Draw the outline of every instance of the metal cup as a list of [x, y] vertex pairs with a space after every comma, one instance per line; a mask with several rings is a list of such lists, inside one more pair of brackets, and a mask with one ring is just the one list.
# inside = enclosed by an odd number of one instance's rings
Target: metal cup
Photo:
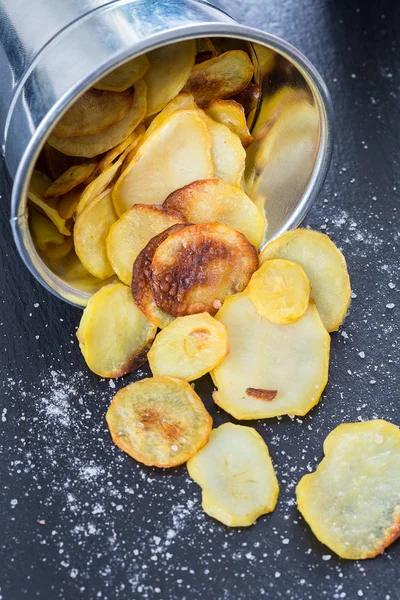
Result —
[[79, 277], [72, 278], [61, 270], [50, 268], [36, 251], [28, 228], [27, 190], [33, 169], [42, 147], [54, 124], [77, 96], [114, 68], [129, 59], [163, 45], [187, 39], [208, 37], [217, 38], [221, 49], [244, 48], [254, 62], [257, 81], [261, 88], [261, 97], [258, 107], [249, 117], [249, 124], [256, 140], [249, 148], [246, 170], [249, 194], [256, 203], [264, 205], [268, 221], [267, 241], [300, 223], [318, 194], [329, 166], [332, 144], [332, 108], [328, 92], [318, 72], [300, 52], [286, 42], [267, 33], [240, 25], [222, 11], [201, 0], [34, 0], [0, 0], [0, 127], [3, 153], [8, 171], [13, 180], [11, 222], [15, 243], [24, 262], [36, 279], [55, 295], [73, 304], [84, 306], [93, 291], [102, 283]]

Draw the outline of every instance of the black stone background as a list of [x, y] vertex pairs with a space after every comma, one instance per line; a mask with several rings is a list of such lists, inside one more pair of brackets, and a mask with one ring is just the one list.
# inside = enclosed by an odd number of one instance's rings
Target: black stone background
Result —
[[[9, 193], [2, 178], [1, 244], [0, 329], [1, 390], [0, 525], [0, 599], [140, 599], [187, 600], [283, 598], [293, 600], [335, 598], [374, 600], [399, 599], [400, 542], [374, 561], [342, 561], [316, 540], [295, 508], [294, 493], [296, 482], [321, 459], [323, 438], [339, 423], [381, 417], [399, 424], [399, 337], [400, 333], [399, 234], [400, 35], [399, 2], [338, 0], [220, 0], [216, 3], [243, 23], [268, 30], [299, 47], [319, 68], [332, 94], [336, 115], [336, 142], [332, 164], [325, 184], [305, 223], [332, 236], [347, 256], [354, 292], [350, 313], [340, 333], [332, 335], [330, 380], [320, 405], [304, 418], [285, 418], [253, 423], [268, 443], [282, 488], [275, 513], [262, 518], [250, 529], [230, 530], [201, 513], [199, 488], [189, 480], [185, 467], [167, 473], [141, 467], [111, 444], [103, 416], [115, 389], [86, 370], [74, 336], [81, 312], [50, 295], [31, 277], [16, 254], [9, 226]], [[211, 404], [212, 382], [205, 379], [195, 387], [204, 398], [217, 426], [230, 418]], [[116, 383], [116, 389], [135, 379], [131, 375]]]

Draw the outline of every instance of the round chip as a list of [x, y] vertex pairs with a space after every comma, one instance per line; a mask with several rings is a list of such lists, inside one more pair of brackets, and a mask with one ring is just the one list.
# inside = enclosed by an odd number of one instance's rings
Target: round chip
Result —
[[191, 225], [170, 235], [159, 245], [154, 254], [150, 270], [150, 283], [154, 299], [159, 308], [171, 315], [178, 316], [203, 312], [216, 313], [227, 296], [240, 292], [246, 287], [251, 276], [258, 266], [258, 255], [255, 249], [242, 234], [224, 225], [217, 223], [208, 223], [199, 225]]
[[67, 193], [74, 188], [85, 182], [96, 169], [97, 163], [93, 162], [72, 166], [53, 182], [51, 184], [44, 194], [45, 199], [61, 196]]
[[351, 298], [351, 287], [345, 259], [343, 255], [327, 235], [315, 231], [303, 229], [298, 229], [287, 232], [267, 245], [260, 254], [260, 263], [275, 258], [286, 259], [298, 263], [303, 269], [311, 284], [311, 296], [314, 300], [322, 320], [328, 332], [337, 330], [347, 314]]
[[107, 252], [108, 258], [115, 272], [123, 283], [130, 286], [132, 279], [132, 270], [133, 264], [139, 253], [153, 237], [175, 224], [184, 222], [184, 218], [177, 212], [155, 205], [149, 205], [135, 204], [132, 208], [125, 212], [114, 224], [111, 228], [107, 237]]
[[355, 560], [372, 558], [383, 552], [400, 534], [400, 431], [397, 426], [382, 420], [341, 424], [326, 437], [324, 444], [324, 457], [314, 473], [303, 476], [296, 489], [298, 508], [318, 539], [342, 558]]
[[207, 445], [188, 461], [187, 466], [190, 477], [202, 487], [202, 507], [208, 515], [231, 527], [252, 526], [259, 516], [272, 512], [275, 508], [279, 492], [279, 487], [267, 446], [255, 429], [230, 423], [226, 423], [212, 431]]
[[276, 323], [287, 324], [297, 321], [306, 311], [309, 304], [310, 284], [304, 271], [299, 264], [284, 259], [272, 259], [267, 261], [253, 274], [248, 286], [250, 296], [260, 315]]
[[310, 304], [305, 314], [296, 322], [288, 325], [276, 324], [260, 315], [247, 292], [229, 297], [215, 317], [228, 328], [229, 354], [220, 365], [213, 370], [212, 374], [214, 383], [218, 390], [213, 396], [216, 403], [237, 419], [251, 419], [268, 418], [287, 414], [304, 415], [317, 404], [328, 379], [330, 337], [323, 325], [314, 304]]
[[119, 93], [89, 89], [76, 100], [63, 116], [53, 129], [52, 134], [57, 137], [62, 138], [96, 134], [108, 128], [123, 118], [132, 106], [133, 98], [132, 90], [123, 93]]
[[88, 366], [92, 371], [102, 377], [113, 378], [122, 376], [135, 370], [145, 363], [147, 354], [156, 333], [156, 327], [150, 323], [133, 301], [129, 288], [119, 283], [103, 286], [90, 298], [82, 316], [77, 333], [80, 348]]
[[177, 318], [161, 332], [157, 336], [148, 355], [148, 359], [153, 375], [164, 375], [192, 381], [201, 377], [221, 363], [229, 351], [226, 327], [207, 313], [201, 313]]
[[258, 247], [263, 240], [266, 223], [264, 215], [241, 189], [230, 185], [219, 179], [206, 179], [197, 181], [181, 188], [170, 194], [163, 204], [165, 208], [176, 210], [184, 216], [189, 223], [200, 224], [210, 222], [217, 222], [230, 227], [246, 236], [250, 243]]
[[149, 280], [151, 263], [155, 252], [158, 246], [171, 234], [187, 226], [187, 224], [176, 224], [151, 239], [139, 254], [133, 264], [131, 289], [135, 302], [150, 321], [158, 327], [163, 328], [173, 321], [173, 317], [167, 314], [158, 307], [154, 300]]
[[86, 188], [84, 184], [74, 188], [67, 193], [57, 197], [57, 209], [59, 213], [60, 217], [66, 220], [72, 218], [75, 214], [80, 201], [82, 195]]
[[154, 377], [135, 382], [120, 390], [115, 396], [107, 412], [106, 418], [114, 443], [136, 460], [150, 466], [155, 466], [164, 468], [177, 466], [185, 462], [207, 443], [212, 427], [212, 420], [199, 397], [188, 383], [181, 380], [168, 377]]
[[242, 143], [245, 148], [253, 142], [253, 138], [250, 133], [247, 125], [246, 118], [243, 106], [234, 100], [225, 100], [215, 99], [206, 108], [206, 113], [215, 121], [225, 125], [234, 133], [238, 135]]
[[139, 79], [143, 77], [149, 67], [149, 62], [145, 54], [130, 60], [116, 68], [111, 72], [93, 85], [94, 88], [100, 90], [105, 90], [117, 92], [123, 92], [135, 84]]

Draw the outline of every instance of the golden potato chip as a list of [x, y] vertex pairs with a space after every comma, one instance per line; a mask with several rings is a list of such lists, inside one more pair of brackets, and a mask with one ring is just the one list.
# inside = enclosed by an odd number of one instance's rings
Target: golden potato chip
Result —
[[272, 259], [266, 261], [251, 277], [248, 287], [249, 294], [260, 315], [276, 323], [287, 324], [297, 321], [306, 311], [309, 305], [310, 283], [304, 271], [300, 265], [289, 260], [277, 259]]
[[204, 60], [208, 60], [213, 57], [219, 55], [214, 42], [211, 38], [198, 38], [196, 41], [196, 56], [195, 63], [204, 62]]
[[157, 129], [164, 120], [174, 112], [178, 110], [197, 110], [197, 106], [194, 101], [192, 94], [183, 92], [181, 92], [170, 101], [163, 109], [163, 110], [154, 117], [146, 130], [142, 142], [143, 142]]
[[119, 144], [107, 152], [100, 161], [95, 172], [97, 176], [109, 168], [133, 143], [138, 141], [138, 136], [135, 130], [123, 141]]
[[104, 286], [90, 298], [82, 316], [77, 333], [80, 348], [88, 366], [92, 371], [100, 376], [109, 378], [120, 377], [137, 369], [146, 361], [146, 356], [156, 333], [156, 329], [136, 306], [132, 298], [129, 288], [120, 283]]
[[46, 215], [53, 223], [57, 228], [61, 234], [69, 236], [71, 233], [65, 221], [59, 214], [57, 208], [57, 200], [55, 199], [44, 200], [43, 197], [46, 190], [51, 184], [51, 180], [44, 174], [38, 171], [33, 171], [33, 172], [29, 186], [28, 195], [28, 199]]
[[246, 88], [241, 92], [231, 97], [231, 101], [232, 100], [242, 105], [246, 116], [253, 111], [257, 109], [258, 104], [261, 92], [260, 88], [258, 84], [251, 81]]
[[52, 243], [48, 244], [44, 251], [45, 256], [48, 258], [57, 260], [62, 259], [68, 255], [73, 249], [74, 245], [72, 236], [68, 236], [70, 237], [65, 237], [63, 243], [57, 244]]
[[85, 185], [84, 184], [74, 188], [67, 193], [57, 197], [57, 209], [60, 215], [63, 219], [67, 220], [73, 217], [79, 204], [82, 195], [85, 189]]
[[297, 501], [299, 510], [317, 538], [342, 558], [355, 560], [373, 558], [382, 552], [400, 536], [400, 432], [398, 427], [386, 421], [380, 420], [342, 424], [335, 428], [326, 438], [324, 444], [324, 457], [315, 472], [303, 476], [296, 488]]
[[150, 66], [143, 78], [147, 87], [147, 116], [154, 115], [163, 109], [182, 89], [187, 81], [195, 61], [196, 45], [195, 40], [188, 40], [163, 46], [152, 51], [147, 54]]
[[189, 224], [176, 224], [151, 239], [139, 254], [133, 264], [131, 289], [135, 302], [151, 322], [161, 329], [165, 327], [175, 319], [172, 316], [167, 314], [158, 307], [154, 300], [150, 284], [150, 269], [152, 260], [157, 247], [170, 235], [188, 225]]
[[200, 107], [205, 107], [210, 102], [215, 99], [225, 99], [239, 93], [245, 89], [252, 79], [254, 71], [253, 65], [248, 55], [243, 50], [231, 50], [218, 56], [195, 65], [192, 70], [184, 90], [192, 93], [196, 103]]
[[137, 81], [143, 77], [149, 68], [149, 62], [145, 54], [143, 54], [126, 62], [115, 69], [94, 84], [93, 88], [100, 90], [106, 90], [116, 92], [123, 92], [134, 85]]
[[134, 95], [132, 105], [124, 117], [106, 129], [95, 134], [87, 135], [81, 135], [74, 137], [58, 138], [52, 133], [48, 138], [48, 143], [59, 151], [72, 156], [77, 156], [91, 158], [108, 151], [122, 142], [128, 137], [144, 118], [146, 113], [146, 86], [143, 80], [139, 80], [134, 87]]
[[207, 313], [200, 313], [177, 318], [158, 334], [148, 354], [148, 359], [150, 367], [154, 376], [170, 376], [188, 381], [192, 381], [201, 377], [221, 363], [229, 351], [226, 328]]
[[52, 180], [56, 180], [59, 177], [72, 166], [85, 163], [87, 159], [80, 157], [73, 157], [62, 153], [54, 148], [46, 142], [42, 150], [43, 156], [43, 161], [46, 167], [45, 169], [46, 173]]
[[264, 215], [241, 189], [230, 185], [219, 179], [206, 179], [193, 182], [169, 195], [162, 205], [166, 208], [176, 210], [184, 216], [187, 221], [196, 224], [211, 222], [218, 222], [244, 234], [253, 246], [259, 246], [263, 240], [266, 223]]
[[273, 241], [264, 248], [260, 256], [260, 264], [273, 258], [280, 258], [293, 261], [301, 265], [305, 272], [311, 284], [311, 296], [315, 302], [323, 323], [329, 332], [337, 330], [347, 314], [351, 298], [350, 280], [344, 256], [326, 234], [304, 229], [297, 229], [286, 233]]
[[305, 89], [296, 87], [284, 86], [270, 96], [263, 99], [258, 119], [252, 132], [253, 138], [258, 139], [263, 138], [270, 130], [273, 125], [279, 118], [283, 111], [287, 110], [288, 107], [292, 108], [300, 102], [308, 99], [309, 97]]
[[248, 129], [246, 118], [243, 106], [233, 100], [225, 100], [215, 99], [206, 107], [205, 111], [207, 115], [217, 122], [225, 125], [234, 133], [238, 135], [242, 143], [245, 148], [253, 142], [253, 138]]
[[242, 234], [217, 222], [197, 225], [190, 225], [168, 236], [156, 249], [151, 263], [149, 279], [154, 299], [158, 307], [172, 316], [180, 316], [203, 312], [216, 313], [227, 296], [240, 292], [246, 287], [252, 274], [258, 267], [258, 255], [255, 249]]
[[52, 130], [52, 135], [61, 138], [66, 138], [79, 136], [96, 134], [108, 128], [123, 118], [132, 106], [133, 98], [133, 94], [131, 90], [123, 93], [119, 93], [89, 89], [77, 99], [62, 117]]
[[92, 162], [79, 165], [72, 166], [51, 184], [44, 194], [44, 199], [53, 198], [66, 194], [77, 186], [85, 182], [96, 169], [97, 163]]
[[165, 468], [177, 466], [185, 462], [207, 443], [212, 427], [212, 420], [199, 397], [187, 382], [169, 377], [155, 377], [134, 382], [117, 392], [106, 414], [106, 418], [114, 443], [136, 460], [146, 465]]
[[230, 297], [225, 302], [215, 318], [227, 327], [230, 351], [227, 357], [213, 372], [213, 380], [218, 390], [213, 396], [216, 403], [222, 408], [237, 419], [251, 419], [268, 418], [287, 414], [304, 415], [317, 404], [328, 379], [330, 337], [323, 325], [314, 304], [310, 303], [308, 310], [297, 322], [288, 325], [276, 324], [260, 315], [247, 292]]
[[147, 205], [135, 204], [118, 219], [111, 228], [108, 234], [106, 243], [108, 259], [113, 269], [123, 283], [130, 286], [132, 279], [132, 270], [133, 264], [139, 253], [153, 237], [175, 224], [184, 222], [185, 220], [179, 213], [169, 210], [157, 205]]
[[109, 190], [97, 197], [81, 211], [76, 220], [74, 230], [74, 243], [76, 253], [87, 271], [99, 279], [105, 279], [113, 275], [114, 271], [108, 259], [106, 248], [106, 238], [111, 227], [117, 219], [114, 209], [111, 196], [111, 191]]
[[134, 204], [161, 204], [172, 191], [192, 181], [212, 176], [213, 168], [211, 157], [211, 141], [207, 129], [197, 111], [185, 110], [180, 110], [174, 112], [162, 122], [140, 146], [133, 160], [119, 178], [113, 189], [113, 199], [116, 212], [120, 216]]
[[29, 225], [33, 240], [36, 248], [43, 251], [50, 245], [62, 245], [65, 239], [64, 235], [63, 235], [49, 218], [43, 214], [38, 212], [33, 206], [29, 208]]
[[274, 510], [277, 502], [279, 487], [267, 446], [262, 438], [254, 428], [225, 423], [211, 432], [209, 441], [187, 464], [189, 476], [202, 488], [202, 507], [207, 514], [230, 527], [252, 526], [257, 518]]

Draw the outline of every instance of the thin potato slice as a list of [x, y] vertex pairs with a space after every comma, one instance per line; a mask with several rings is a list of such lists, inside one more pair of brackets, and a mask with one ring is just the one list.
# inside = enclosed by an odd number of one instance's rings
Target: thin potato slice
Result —
[[116, 68], [93, 85], [93, 88], [100, 90], [106, 90], [116, 92], [123, 92], [134, 85], [137, 81], [143, 77], [149, 68], [149, 62], [145, 54], [130, 60], [127, 62]]
[[234, 133], [238, 135], [242, 143], [245, 148], [253, 142], [253, 138], [248, 129], [246, 118], [243, 106], [233, 100], [225, 100], [215, 99], [205, 109], [206, 114], [215, 121], [225, 125]]
[[82, 195], [85, 189], [85, 185], [81, 185], [74, 188], [67, 193], [61, 196], [57, 197], [57, 209], [60, 215], [63, 219], [67, 220], [73, 217], [79, 204]]
[[106, 244], [106, 238], [111, 227], [117, 219], [114, 209], [111, 196], [111, 191], [108, 190], [90, 203], [77, 217], [74, 229], [74, 239], [75, 251], [85, 268], [93, 275], [99, 279], [105, 279], [113, 275], [114, 271], [107, 257]]
[[143, 80], [139, 80], [134, 87], [134, 96], [132, 105], [124, 117], [106, 129], [96, 134], [88, 135], [81, 135], [74, 137], [59, 138], [52, 134], [48, 138], [48, 143], [62, 153], [73, 156], [92, 158], [113, 148], [125, 140], [141, 122], [145, 116], [146, 112], [146, 86]]
[[219, 179], [207, 179], [194, 182], [170, 194], [163, 204], [166, 208], [175, 210], [182, 214], [188, 222], [196, 224], [211, 222], [217, 222], [230, 227], [246, 236], [250, 243], [257, 247], [261, 244], [266, 226], [266, 221], [264, 215], [240, 188], [230, 185]]
[[72, 236], [64, 238], [63, 244], [55, 244], [51, 243], [44, 249], [44, 254], [47, 258], [59, 260], [65, 258], [72, 250], [74, 246]]
[[138, 141], [138, 134], [134, 131], [122, 142], [107, 152], [103, 157], [99, 163], [96, 170], [96, 174], [98, 175], [106, 170], [136, 141]]
[[129, 288], [120, 283], [104, 286], [90, 298], [82, 316], [77, 333], [80, 348], [88, 366], [92, 371], [100, 376], [109, 378], [120, 377], [137, 369], [146, 361], [147, 352], [155, 336], [156, 329], [136, 306], [132, 298]]
[[108, 258], [115, 272], [123, 283], [130, 286], [132, 279], [132, 270], [133, 264], [140, 252], [153, 237], [177, 223], [182, 223], [185, 219], [177, 212], [155, 205], [146, 205], [136, 204], [122, 215], [113, 225], [108, 234], [106, 243]]
[[44, 199], [53, 198], [66, 194], [74, 188], [85, 182], [96, 169], [97, 163], [92, 162], [80, 165], [76, 165], [71, 167], [52, 183], [51, 184], [44, 194]]
[[284, 234], [266, 246], [260, 256], [260, 264], [272, 258], [280, 258], [290, 260], [301, 265], [305, 272], [311, 284], [311, 296], [314, 300], [324, 325], [329, 332], [337, 330], [347, 314], [351, 298], [351, 287], [345, 259], [343, 255], [327, 235], [306, 229], [298, 229]]
[[154, 377], [135, 382], [117, 392], [106, 414], [106, 418], [114, 443], [136, 460], [146, 465], [165, 468], [177, 466], [185, 462], [207, 443], [212, 427], [212, 420], [199, 397], [188, 383], [181, 380], [168, 377]]
[[155, 116], [147, 128], [142, 141], [144, 142], [160, 125], [164, 120], [174, 112], [178, 110], [197, 110], [197, 106], [194, 101], [193, 94], [182, 92], [175, 97], [164, 107], [162, 111]]
[[161, 329], [165, 327], [175, 319], [172, 316], [167, 314], [158, 307], [153, 297], [150, 284], [150, 269], [152, 260], [157, 247], [171, 234], [187, 226], [187, 224], [176, 224], [151, 239], [139, 254], [136, 259], [133, 265], [131, 290], [135, 302], [151, 322]]
[[34, 171], [30, 183], [28, 193], [28, 199], [46, 215], [55, 225], [61, 234], [69, 236], [72, 235], [65, 221], [59, 214], [57, 208], [57, 201], [54, 199], [44, 200], [43, 197], [46, 190], [51, 184], [51, 180], [44, 174], [38, 171]]
[[207, 129], [197, 111], [180, 110], [174, 112], [162, 122], [140, 146], [130, 166], [128, 166], [117, 181], [113, 190], [113, 199], [116, 212], [120, 216], [134, 204], [161, 204], [171, 192], [197, 179], [202, 179], [212, 176], [213, 168], [211, 157], [211, 141]]
[[257, 83], [250, 82], [244, 90], [238, 94], [232, 96], [231, 100], [232, 100], [240, 104], [243, 108], [247, 117], [251, 113], [257, 109], [258, 104], [261, 92], [260, 87]]
[[276, 324], [261, 317], [247, 292], [232, 296], [225, 301], [216, 318], [227, 327], [230, 351], [228, 356], [212, 373], [214, 382], [218, 390], [213, 396], [216, 404], [238, 419], [251, 419], [268, 418], [287, 414], [304, 415], [317, 404], [328, 379], [330, 337], [323, 325], [314, 304], [310, 303], [308, 310], [297, 322], [289, 325]]
[[147, 86], [147, 116], [154, 115], [163, 109], [182, 89], [187, 81], [195, 61], [196, 47], [196, 43], [194, 39], [167, 45], [154, 50], [147, 54], [150, 66], [145, 75], [144, 80]]
[[202, 108], [206, 106], [214, 99], [225, 99], [244, 90], [250, 82], [253, 76], [254, 68], [249, 56], [243, 50], [231, 50], [218, 56], [206, 61], [196, 64], [193, 68], [184, 90], [192, 93], [197, 105]]
[[253, 525], [257, 518], [274, 510], [277, 502], [279, 487], [267, 446], [262, 438], [254, 428], [225, 423], [211, 432], [209, 441], [187, 464], [189, 475], [202, 489], [202, 507], [207, 514], [230, 527], [241, 527]]
[[304, 271], [300, 265], [291, 261], [280, 259], [272, 259], [265, 262], [253, 275], [247, 287], [251, 298], [261, 316], [266, 318], [276, 323], [285, 324], [296, 322], [306, 311], [309, 305], [310, 283]]
[[109, 166], [96, 177], [91, 183], [87, 185], [80, 197], [79, 203], [77, 204], [74, 216], [76, 218], [84, 209], [87, 206], [96, 198], [106, 190], [111, 187], [116, 180], [120, 171], [124, 158], [124, 154], [118, 158], [118, 160]]
[[65, 239], [64, 235], [60, 233], [58, 229], [48, 217], [39, 212], [32, 206], [29, 211], [29, 225], [33, 240], [36, 248], [42, 251], [46, 250], [51, 245], [62, 245]]
[[398, 427], [386, 421], [375, 420], [364, 422], [342, 424], [335, 428], [326, 438], [324, 444], [324, 457], [314, 473], [303, 476], [296, 489], [298, 509], [318, 539], [342, 558], [355, 560], [373, 558], [382, 552], [400, 536], [400, 432]]
[[257, 252], [244, 235], [218, 222], [198, 225], [190, 225], [170, 235], [159, 245], [154, 254], [150, 270], [150, 283], [154, 299], [159, 308], [173, 316], [180, 316], [204, 312], [214, 315], [221, 306], [226, 297], [241, 291], [246, 287], [252, 274], [258, 267], [258, 257]]
[[227, 183], [239, 187], [241, 186], [245, 168], [246, 154], [239, 137], [226, 126], [213, 120], [204, 113], [199, 111], [211, 137], [212, 146], [211, 147], [211, 153], [214, 170], [214, 177], [224, 180]]
[[167, 376], [176, 377], [188, 381], [192, 381], [201, 377], [221, 363], [229, 351], [226, 328], [207, 313], [201, 313], [177, 318], [158, 334], [148, 355], [149, 364], [154, 376]]
[[110, 127], [122, 119], [127, 113], [132, 106], [133, 98], [133, 93], [130, 91], [123, 93], [119, 93], [89, 89], [76, 100], [63, 116], [53, 129], [52, 135], [60, 138], [64, 138], [96, 134]]
[[59, 177], [72, 166], [86, 162], [85, 158], [67, 156], [67, 155], [60, 152], [46, 142], [43, 148], [43, 161], [45, 165], [45, 169], [43, 169], [52, 180], [56, 180]]

